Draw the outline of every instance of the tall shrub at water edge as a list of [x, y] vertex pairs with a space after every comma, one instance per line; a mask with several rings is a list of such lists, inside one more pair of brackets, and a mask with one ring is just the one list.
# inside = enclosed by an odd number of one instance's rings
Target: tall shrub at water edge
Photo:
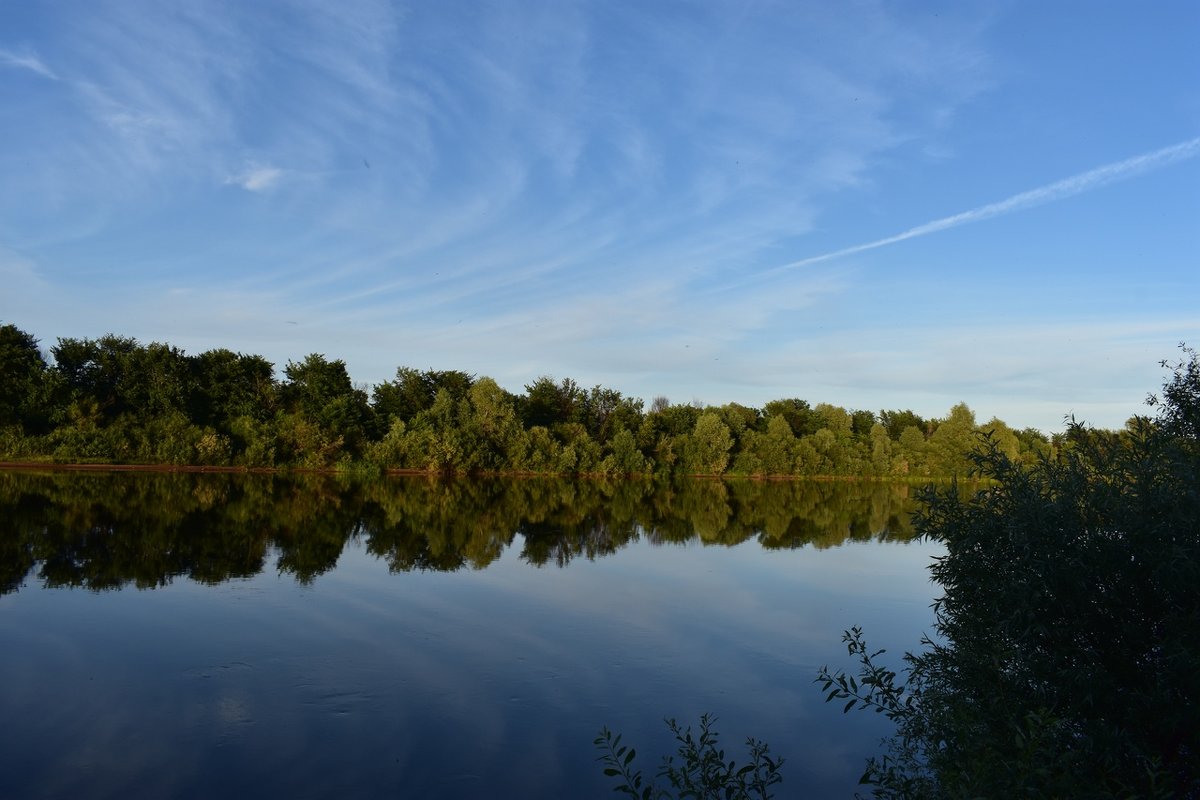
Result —
[[998, 796], [1083, 797], [1200, 797], [1200, 671], [1200, 500], [1200, 369], [1195, 352], [1187, 348], [1160, 396], [1150, 398], [1158, 416], [1132, 420], [1124, 437], [1091, 436], [1072, 420], [1074, 447], [1024, 470], [991, 438], [973, 460], [978, 470], [997, 484], [975, 495], [953, 488], [929, 493], [915, 523], [920, 533], [945, 545], [946, 553], [931, 569], [945, 593], [935, 604], [935, 636], [922, 653], [905, 656], [907, 679], [903, 683], [869, 651], [860, 631], [847, 632], [848, 651], [861, 662], [857, 678], [824, 670], [819, 678], [829, 697], [887, 714], [898, 726], [884, 756], [870, 760], [863, 778], [881, 798]]

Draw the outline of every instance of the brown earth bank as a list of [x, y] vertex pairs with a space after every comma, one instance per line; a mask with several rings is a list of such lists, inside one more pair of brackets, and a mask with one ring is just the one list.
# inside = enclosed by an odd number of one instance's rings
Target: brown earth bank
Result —
[[[228, 473], [261, 474], [300, 473], [340, 474], [346, 471], [333, 468], [282, 468], [197, 465], [151, 464], [68, 463], [0, 461], [0, 470], [43, 470], [48, 471], [125, 472], [200, 473]], [[387, 474], [402, 474], [423, 475], [430, 474], [417, 470], [388, 470]]]
[[273, 468], [256, 468], [159, 464], [123, 464], [77, 463], [27, 462], [16, 462], [0, 461], [0, 470], [88, 471], [155, 472], [213, 472], [236, 473], [270, 473], [281, 471]]
[[[218, 466], [206, 465], [82, 463], [69, 463], [34, 461], [0, 461], [0, 470], [28, 471], [37, 470], [51, 471], [120, 472], [205, 473], [282, 474], [347, 474], [355, 471], [335, 468], [265, 467]], [[491, 472], [470, 474], [474, 476], [535, 477], [564, 477], [557, 474], [513, 471], [497, 473]], [[446, 474], [452, 475], [456, 473], [441, 473], [424, 470], [388, 468], [380, 472], [387, 475], [435, 476]], [[585, 473], [578, 477], [594, 477]], [[717, 476], [691, 476], [696, 477], [721, 477]]]

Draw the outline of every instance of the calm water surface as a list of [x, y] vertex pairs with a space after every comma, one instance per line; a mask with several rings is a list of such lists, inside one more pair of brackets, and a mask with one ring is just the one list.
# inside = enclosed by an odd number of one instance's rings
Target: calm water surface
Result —
[[887, 730], [881, 719], [825, 704], [812, 679], [821, 664], [848, 665], [841, 630], [862, 624], [871, 642], [896, 654], [916, 646], [930, 622], [935, 591], [925, 571], [934, 546], [908, 540], [909, 488], [867, 483], [691, 483], [665, 489], [634, 483], [394, 479], [367, 483], [263, 476], [40, 473], [7, 472], [0, 482], [0, 797], [257, 797], [540, 798], [612, 796], [591, 743], [602, 724], [622, 731], [650, 775], [672, 743], [662, 717], [691, 721], [713, 712], [729, 753], [753, 734], [787, 760], [778, 797], [851, 797], [862, 765]]

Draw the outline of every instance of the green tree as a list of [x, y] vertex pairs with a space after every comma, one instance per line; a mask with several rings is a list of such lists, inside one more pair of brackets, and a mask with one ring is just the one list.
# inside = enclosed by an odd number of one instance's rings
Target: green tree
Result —
[[748, 475], [761, 475], [780, 476], [796, 474], [797, 441], [791, 427], [783, 416], [775, 415], [768, 418], [765, 432], [761, 433], [754, 430], [748, 430], [744, 433], [741, 450], [737, 455], [733, 468], [735, 472]]
[[1027, 427], [1019, 431], [1015, 431], [1015, 435], [1018, 439], [1022, 462], [1028, 465], [1036, 463], [1039, 459], [1051, 457], [1053, 451], [1050, 438], [1040, 431], [1031, 427]]
[[867, 412], [853, 414], [838, 406], [820, 402], [813, 410], [820, 427], [811, 438], [812, 444], [821, 457], [821, 466], [815, 474], [832, 475], [860, 475], [869, 472], [871, 454], [868, 428], [866, 432], [867, 436], [860, 437], [855, 432], [856, 418], [862, 425], [868, 420], [874, 420], [874, 415]]
[[952, 407], [947, 417], [940, 421], [928, 441], [928, 449], [931, 467], [935, 474], [944, 476], [953, 475], [966, 476], [973, 468], [971, 454], [974, 449], [976, 429], [974, 412], [964, 403], [959, 403]]
[[18, 426], [29, 432], [43, 432], [46, 421], [43, 407], [47, 365], [39, 349], [37, 339], [11, 324], [0, 325], [0, 428], [7, 426]]
[[673, 404], [658, 412], [649, 415], [645, 418], [651, 425], [653, 430], [661, 436], [686, 436], [692, 432], [701, 414], [701, 410], [689, 404]]
[[526, 393], [520, 402], [520, 414], [526, 428], [540, 426], [551, 429], [556, 425], [571, 422], [579, 422], [581, 407], [585, 399], [585, 394], [574, 381], [568, 378], [557, 383], [553, 377], [543, 376], [525, 387]]
[[777, 416], [783, 417], [788, 423], [797, 438], [813, 434], [821, 426], [813, 409], [809, 406], [808, 402], [800, 399], [791, 398], [777, 400], [769, 402], [763, 407], [763, 413], [766, 418]]
[[475, 467], [468, 432], [463, 422], [463, 401], [456, 401], [449, 389], [440, 389], [431, 407], [419, 413], [413, 421], [406, 438], [406, 448], [409, 465], [414, 468], [443, 473], [467, 472]]
[[994, 417], [979, 427], [979, 431], [989, 437], [996, 448], [1010, 460], [1016, 462], [1020, 460], [1020, 442], [1013, 430], [1000, 419]]
[[895, 471], [895, 443], [888, 437], [886, 428], [882, 423], [877, 423], [872, 426], [869, 436], [871, 447], [871, 463], [873, 473], [877, 475], [889, 475]]
[[227, 431], [236, 419], [244, 417], [263, 422], [274, 414], [278, 390], [273, 364], [261, 356], [236, 353], [227, 349], [214, 349], [202, 353], [194, 359], [192, 365], [195, 389], [192, 400], [192, 417], [198, 424], [210, 426]]
[[1200, 365], [1194, 352], [1187, 349], [1159, 397], [1151, 397], [1157, 418], [1135, 418], [1124, 436], [1094, 436], [1072, 420], [1068, 438], [1074, 445], [1028, 469], [1013, 461], [993, 438], [973, 458], [975, 466], [996, 484], [974, 494], [955, 486], [925, 494], [926, 508], [916, 516], [917, 532], [944, 545], [947, 551], [930, 569], [945, 593], [935, 604], [936, 634], [922, 653], [906, 656], [906, 682], [881, 664], [856, 629], [847, 633], [848, 651], [861, 662], [858, 678], [823, 670], [819, 678], [830, 697], [886, 713], [898, 728], [884, 757], [870, 760], [864, 778], [880, 797], [1200, 797], [1200, 671], [1200, 535]]
[[523, 440], [523, 448], [519, 457], [512, 463], [512, 467], [517, 470], [538, 473], [557, 473], [562, 456], [562, 445], [545, 427], [535, 426], [527, 431]]
[[562, 444], [556, 472], [567, 474], [581, 474], [601, 471], [603, 459], [600, 445], [590, 437], [585, 427], [579, 423], [572, 422], [559, 424], [554, 427], [553, 433]]
[[602, 463], [602, 471], [609, 474], [624, 475], [642, 474], [648, 471], [649, 464], [646, 458], [638, 448], [634, 435], [627, 428], [622, 428], [613, 437], [609, 445], [609, 453], [605, 457]]
[[759, 410], [736, 403], [728, 403], [716, 409], [737, 440], [747, 431], [761, 431], [765, 428], [764, 418]]
[[[320, 458], [324, 463], [340, 449], [353, 457], [361, 454], [374, 427], [374, 416], [364, 391], [353, 386], [343, 360], [330, 361], [320, 354], [311, 354], [300, 362], [289, 361], [284, 371], [286, 380], [279, 390], [285, 407], [303, 418], [289, 423], [291, 430], [298, 434], [297, 446], [302, 454], [307, 448], [304, 442], [309, 441], [325, 454]], [[315, 426], [316, 432], [309, 432], [309, 426]]]
[[1159, 409], [1159, 423], [1167, 434], [1175, 437], [1187, 447], [1194, 449], [1200, 441], [1200, 362], [1194, 349], [1181, 345], [1185, 358], [1173, 365], [1165, 360], [1162, 366], [1173, 370], [1173, 379], [1164, 385], [1161, 395], [1151, 395], [1148, 399], [1148, 404]]
[[154, 342], [149, 345], [132, 349], [122, 359], [120, 379], [118, 385], [120, 400], [123, 409], [139, 418], [156, 417], [174, 413], [186, 415], [193, 390], [191, 363], [183, 351], [171, 345]]
[[926, 476], [931, 474], [927, 457], [928, 445], [924, 435], [920, 429], [914, 425], [908, 425], [902, 432], [898, 440], [899, 458], [898, 471], [902, 474]]
[[926, 421], [911, 410], [895, 411], [884, 410], [879, 413], [879, 422], [886, 428], [889, 438], [898, 441], [903, 431], [908, 427], [914, 427], [923, 434], [927, 427]]
[[625, 397], [618, 391], [596, 385], [582, 399], [580, 406], [580, 421], [584, 424], [592, 438], [601, 444], [609, 442], [616, 433], [621, 430], [637, 431], [641, 423], [643, 402], [639, 399]]
[[491, 471], [498, 471], [509, 467], [520, 448], [523, 431], [510, 396], [490, 378], [481, 378], [472, 385], [468, 394], [470, 410], [468, 422], [478, 455], [473, 461], [475, 468]]
[[192, 370], [189, 358], [179, 349], [159, 342], [144, 347], [132, 338], [107, 335], [97, 339], [60, 339], [52, 351], [56, 363], [50, 373], [55, 395], [54, 412], [56, 427], [49, 436], [57, 457], [147, 462], [190, 463], [196, 459], [195, 445], [206, 432], [193, 424], [188, 414], [193, 391]]
[[51, 351], [54, 361], [54, 370], [64, 395], [60, 400], [62, 406], [91, 402], [101, 419], [110, 420], [131, 408], [124, 390], [131, 354], [141, 348], [134, 338], [106, 335], [96, 340], [86, 339], [60, 338]]
[[865, 410], [857, 410], [851, 412], [851, 424], [852, 434], [857, 438], [865, 440], [871, 436], [871, 432], [874, 426], [877, 422], [877, 418], [873, 412]]
[[730, 452], [733, 445], [733, 438], [729, 429], [722, 420], [719, 413], [709, 410], [699, 415], [686, 446], [686, 459], [687, 469], [694, 474], [713, 475], [723, 474], [728, 464]]
[[445, 389], [453, 400], [457, 401], [465, 398], [474, 380], [473, 376], [465, 372], [453, 370], [442, 371], [428, 370], [423, 372], [407, 367], [399, 367], [394, 381], [386, 381], [374, 387], [372, 393], [373, 407], [385, 431], [396, 418], [408, 424], [421, 412], [431, 408], [439, 391]]
[[769, 419], [766, 433], [762, 443], [762, 462], [766, 475], [787, 475], [795, 472], [797, 439], [792, 428], [784, 417], [776, 416]]

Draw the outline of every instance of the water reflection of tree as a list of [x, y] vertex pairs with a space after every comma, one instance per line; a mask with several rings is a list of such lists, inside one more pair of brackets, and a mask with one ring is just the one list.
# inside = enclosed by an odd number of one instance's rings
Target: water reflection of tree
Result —
[[0, 592], [14, 592], [33, 574], [48, 587], [82, 587], [93, 590], [163, 587], [182, 575], [206, 585], [259, 574], [273, 557], [276, 568], [306, 585], [335, 566], [348, 541], [357, 541], [394, 571], [484, 569], [520, 538], [520, 558], [532, 564], [564, 567], [579, 558], [598, 559], [641, 539], [656, 545], [691, 542], [732, 546], [754, 539], [764, 548], [829, 547], [849, 541], [902, 539], [911, 537], [909, 488], [901, 483], [683, 480], [674, 482], [400, 478], [359, 481], [327, 475], [299, 475], [22, 472], [0, 472]]
[[518, 522], [505, 500], [501, 486], [497, 481], [415, 478], [408, 480], [374, 482], [368, 486], [368, 501], [364, 508], [362, 527], [368, 552], [386, 561], [393, 572], [420, 570], [453, 571], [467, 566], [480, 569], [495, 561], [511, 541]]

